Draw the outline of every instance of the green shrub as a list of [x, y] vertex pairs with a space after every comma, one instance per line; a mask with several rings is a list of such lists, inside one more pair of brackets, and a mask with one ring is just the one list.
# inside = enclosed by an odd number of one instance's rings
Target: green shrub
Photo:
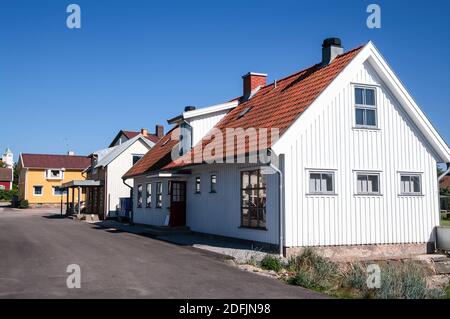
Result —
[[21, 200], [19, 204], [19, 208], [24, 209], [28, 208], [29, 207], [29, 203], [28, 200]]
[[282, 262], [279, 258], [272, 255], [266, 255], [262, 260], [260, 264], [262, 269], [268, 270], [272, 270], [278, 272], [282, 270], [283, 266]]
[[17, 191], [13, 190], [8, 190], [0, 189], [0, 201], [11, 201], [13, 196], [17, 194]]
[[328, 259], [320, 256], [315, 253], [310, 249], [306, 249], [301, 255], [290, 259], [288, 266], [288, 269], [296, 274], [288, 281], [292, 284], [298, 285], [306, 288], [322, 290], [329, 289], [336, 285], [339, 278], [339, 272], [336, 264], [332, 262]]

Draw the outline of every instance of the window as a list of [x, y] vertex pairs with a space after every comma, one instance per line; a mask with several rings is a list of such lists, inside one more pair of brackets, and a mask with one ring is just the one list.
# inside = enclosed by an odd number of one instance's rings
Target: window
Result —
[[162, 206], [162, 182], [157, 182], [156, 185], [156, 208], [161, 208]]
[[132, 159], [133, 163], [134, 166], [135, 164], [144, 156], [140, 154], [138, 155], [133, 155]]
[[377, 127], [377, 114], [375, 93], [375, 89], [371, 88], [366, 88], [356, 87], [355, 90], [355, 120], [356, 126], [369, 127]]
[[42, 196], [43, 194], [43, 186], [41, 186], [35, 185], [37, 186], [33, 186], [33, 192], [34, 196]]
[[54, 186], [53, 189], [53, 195], [56, 196], [61, 196], [66, 194], [67, 192], [65, 188], [61, 188], [60, 186]]
[[216, 193], [216, 189], [217, 179], [216, 175], [211, 175], [210, 178], [210, 192], [212, 193]]
[[402, 173], [401, 178], [401, 194], [404, 195], [420, 195], [422, 191], [421, 188], [421, 176], [419, 175], [403, 175]]
[[196, 194], [200, 193], [201, 189], [201, 179], [198, 175], [198, 177], [196, 177], [195, 182], [195, 193], [198, 193]]
[[142, 204], [143, 200], [142, 195], [143, 188], [141, 184], [139, 186], [138, 184], [137, 191], [137, 208], [142, 208]]
[[379, 174], [375, 174], [357, 173], [357, 194], [380, 194], [379, 179]]
[[148, 183], [146, 186], [146, 207], [149, 208], [151, 207], [152, 197], [152, 187], [151, 183]]
[[332, 172], [311, 172], [310, 174], [309, 183], [310, 187], [309, 188], [309, 192], [312, 194], [334, 194], [334, 173]]
[[61, 170], [57, 170], [51, 169], [46, 171], [46, 179], [63, 179], [63, 171]]
[[252, 171], [245, 171], [241, 172], [241, 226], [243, 227], [265, 229], [266, 227], [266, 179], [264, 175], [262, 175], [260, 170], [254, 170]]

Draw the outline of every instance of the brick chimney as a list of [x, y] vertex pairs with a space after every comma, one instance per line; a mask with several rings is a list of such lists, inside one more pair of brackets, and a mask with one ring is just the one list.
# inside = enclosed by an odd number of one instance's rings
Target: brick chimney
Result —
[[142, 128], [140, 133], [145, 136], [149, 135], [148, 134], [148, 129]]
[[250, 72], [248, 73], [242, 77], [243, 79], [243, 96], [248, 98], [253, 90], [254, 90], [259, 86], [266, 86], [267, 74]]
[[160, 125], [156, 125], [155, 130], [155, 134], [158, 138], [162, 138], [164, 135], [164, 126]]

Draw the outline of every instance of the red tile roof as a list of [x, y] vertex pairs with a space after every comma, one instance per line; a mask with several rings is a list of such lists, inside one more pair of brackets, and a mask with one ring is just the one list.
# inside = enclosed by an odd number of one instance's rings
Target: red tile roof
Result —
[[129, 178], [135, 176], [140, 175], [152, 170], [158, 170], [168, 164], [172, 161], [171, 156], [172, 149], [177, 145], [178, 141], [171, 139], [172, 132], [179, 127], [175, 127], [171, 130], [163, 137], [145, 154], [143, 158], [138, 161], [122, 178]]
[[443, 189], [450, 189], [450, 176], [445, 176], [440, 182], [440, 188]]
[[70, 170], [83, 170], [90, 166], [91, 162], [90, 158], [83, 156], [61, 155], [39, 154], [23, 154], [21, 155], [23, 162], [23, 167], [28, 168], [48, 169], [53, 168], [64, 168]]
[[11, 182], [13, 179], [13, 170], [9, 168], [0, 168], [0, 181], [3, 182]]
[[[295, 121], [312, 103], [363, 48], [363, 46], [358, 47], [339, 56], [329, 65], [322, 67], [320, 63], [278, 81], [276, 87], [273, 83], [262, 88], [250, 99], [240, 104], [223, 118], [215, 127], [223, 132], [224, 147], [223, 152], [224, 156], [227, 150], [234, 149], [232, 154], [239, 155], [248, 153], [250, 149], [259, 151], [259, 145], [253, 145], [247, 140], [242, 145], [238, 145], [233, 141], [225, 141], [225, 129], [230, 128], [254, 129], [265, 128], [269, 129], [274, 128], [279, 128], [279, 136], [282, 136]], [[203, 144], [193, 148], [191, 152], [164, 167], [164, 169], [180, 168], [194, 162], [196, 150], [203, 150], [212, 140], [204, 139]], [[260, 149], [270, 148], [272, 144], [269, 133], [267, 145]], [[245, 110], [249, 110], [245, 115], [240, 116]]]
[[[140, 134], [140, 132], [130, 131], [122, 131], [122, 132], [128, 139], [132, 139], [133, 138], [139, 134]], [[157, 143], [160, 139], [159, 137], [153, 134], [147, 134], [145, 137], [149, 140], [154, 143]]]

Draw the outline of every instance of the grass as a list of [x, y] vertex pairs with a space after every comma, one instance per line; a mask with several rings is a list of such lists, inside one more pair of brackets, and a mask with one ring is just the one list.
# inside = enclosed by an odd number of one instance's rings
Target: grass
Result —
[[281, 260], [277, 257], [272, 255], [267, 255], [261, 260], [260, 264], [261, 268], [267, 270], [271, 270], [277, 272], [281, 271], [283, 268], [283, 264]]
[[443, 226], [450, 227], [450, 220], [447, 220], [441, 219], [441, 226]]

